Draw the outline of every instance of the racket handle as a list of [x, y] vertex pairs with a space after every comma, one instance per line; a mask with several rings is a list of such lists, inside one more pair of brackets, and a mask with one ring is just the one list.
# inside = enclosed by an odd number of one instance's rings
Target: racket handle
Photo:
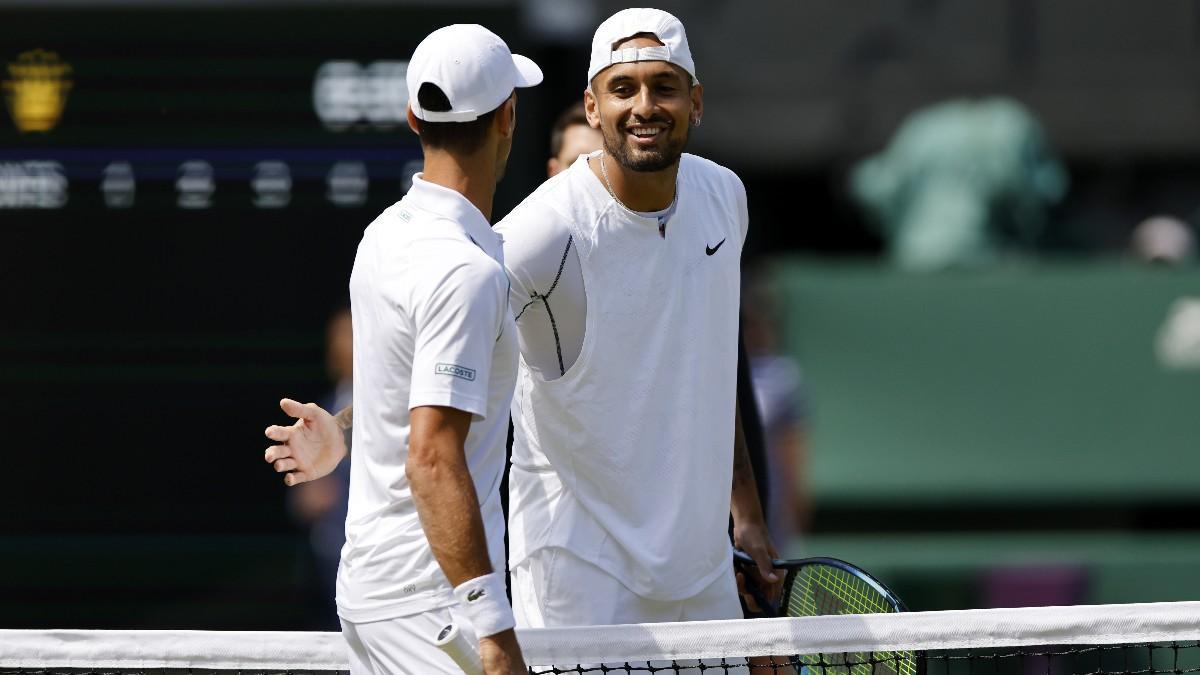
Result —
[[445, 652], [466, 675], [483, 675], [484, 672], [478, 646], [478, 642], [472, 631], [457, 624], [452, 623], [445, 626], [438, 635], [435, 644]]
[[[756, 618], [763, 617], [772, 618], [781, 616], [780, 609], [767, 599], [766, 595], [748, 572], [744, 572], [744, 586], [759, 606], [757, 613], [750, 614], [747, 618]], [[735, 548], [733, 554], [735, 568], [740, 565], [744, 568], [757, 569], [757, 564], [749, 554]], [[772, 564], [777, 568], [782, 566], [785, 561], [773, 560]], [[747, 604], [745, 608], [748, 613], [752, 613]]]

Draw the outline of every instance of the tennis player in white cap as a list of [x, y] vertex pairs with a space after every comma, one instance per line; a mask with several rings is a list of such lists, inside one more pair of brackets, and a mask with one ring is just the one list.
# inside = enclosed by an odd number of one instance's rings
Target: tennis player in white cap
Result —
[[[748, 229], [746, 193], [736, 174], [715, 163], [683, 152], [691, 128], [701, 124], [704, 97], [682, 24], [666, 11], [638, 8], [620, 11], [600, 25], [593, 39], [585, 100], [588, 123], [603, 133], [604, 149], [583, 157], [542, 185], [496, 227], [502, 235], [521, 355], [513, 408], [515, 432], [510, 490], [510, 567], [517, 624], [532, 627], [723, 619], [741, 617], [727, 535], [728, 516], [733, 515], [735, 544], [756, 558], [762, 578], [777, 583], [768, 561], [777, 554], [768, 536], [736, 410], [736, 361], [741, 249]], [[333, 417], [313, 405], [298, 424], [311, 432], [293, 442], [304, 462], [277, 470], [295, 471], [288, 480], [305, 480], [328, 471], [328, 459], [344, 453]], [[343, 410], [337, 425], [348, 427], [351, 418]]]
[[[463, 672], [432, 640], [450, 623], [478, 637], [478, 651], [486, 674], [526, 673], [504, 584], [504, 524], [498, 490], [505, 464], [505, 444], [517, 359], [517, 337], [511, 313], [500, 238], [490, 227], [494, 191], [509, 156], [516, 120], [516, 88], [539, 84], [543, 74], [531, 60], [511, 53], [502, 39], [479, 25], [452, 25], [433, 32], [414, 51], [408, 69], [409, 125], [419, 134], [426, 161], [408, 193], [367, 227], [358, 249], [350, 282], [354, 341], [354, 446], [346, 535], [338, 576], [337, 604], [354, 674], [389, 675]], [[315, 406], [283, 401], [284, 410], [302, 420], [291, 427], [269, 427], [266, 435], [281, 444], [268, 448], [266, 458], [294, 484], [319, 474], [298, 449], [313, 432]], [[323, 468], [341, 458], [325, 458]]]

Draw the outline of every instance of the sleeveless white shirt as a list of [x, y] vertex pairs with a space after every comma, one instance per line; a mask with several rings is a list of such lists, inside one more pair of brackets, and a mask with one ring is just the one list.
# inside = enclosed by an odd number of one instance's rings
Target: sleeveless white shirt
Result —
[[[549, 379], [521, 360], [513, 406], [515, 437], [510, 488], [510, 566], [542, 547], [563, 546], [606, 570], [640, 596], [674, 601], [692, 596], [729, 568], [727, 528], [732, 474], [741, 250], [748, 224], [744, 186], [731, 170], [687, 153], [681, 157], [676, 207], [661, 236], [658, 220], [635, 214], [618, 205], [588, 167], [586, 156], [538, 189], [496, 227], [504, 238], [510, 280], [523, 278], [521, 247], [538, 243], [520, 235], [531, 231], [569, 237], [581, 269], [587, 309], [580, 354], [561, 376]], [[512, 302], [515, 310], [528, 301], [514, 283]], [[545, 330], [516, 322], [524, 350], [527, 330]]]

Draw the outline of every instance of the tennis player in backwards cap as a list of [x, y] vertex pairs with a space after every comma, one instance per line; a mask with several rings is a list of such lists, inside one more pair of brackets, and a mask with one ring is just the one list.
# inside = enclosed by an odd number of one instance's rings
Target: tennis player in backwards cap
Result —
[[[478, 636], [480, 657], [488, 674], [526, 673], [504, 584], [504, 524], [498, 490], [504, 467], [508, 416], [517, 364], [517, 336], [511, 313], [500, 238], [490, 227], [494, 190], [508, 160], [515, 126], [516, 88], [537, 85], [543, 74], [531, 60], [511, 53], [502, 39], [479, 25], [452, 25], [433, 32], [416, 49], [408, 66], [409, 125], [419, 134], [425, 161], [408, 194], [368, 226], [359, 245], [350, 282], [354, 343], [354, 407], [357, 411], [346, 534], [338, 575], [337, 604], [354, 674], [393, 675], [462, 672], [432, 640], [451, 622]], [[302, 422], [290, 427], [270, 427], [267, 436], [283, 444], [268, 448], [266, 456], [294, 485], [329, 469], [341, 456], [329, 458], [319, 472], [292, 452], [314, 429]], [[314, 406], [284, 400], [284, 410], [301, 419], [312, 416]]]
[[[582, 157], [542, 185], [496, 227], [502, 235], [521, 355], [513, 412], [515, 434], [510, 481], [510, 567], [517, 624], [532, 627], [728, 619], [742, 616], [726, 532], [732, 512], [735, 544], [752, 555], [767, 583], [779, 583], [768, 561], [777, 554], [768, 536], [736, 410], [737, 341], [741, 250], [749, 226], [745, 187], [732, 171], [684, 151], [691, 130], [703, 120], [703, 93], [681, 21], [664, 11], [638, 8], [620, 11], [600, 25], [593, 39], [585, 102], [588, 123], [603, 134], [603, 149]], [[297, 447], [307, 466], [344, 453], [333, 417], [315, 407], [299, 423], [313, 430]], [[350, 423], [344, 410], [337, 424]]]
[[515, 434], [510, 482], [510, 567], [518, 625], [551, 626], [724, 619], [741, 617], [727, 534], [728, 515], [733, 514], [735, 543], [752, 554], [769, 582], [776, 580], [767, 560], [776, 553], [768, 537], [736, 411], [736, 371], [741, 250], [748, 228], [747, 196], [739, 178], [727, 168], [682, 151], [703, 116], [703, 95], [682, 22], [665, 11], [637, 8], [620, 11], [601, 24], [593, 37], [585, 101], [588, 123], [603, 134], [603, 150], [582, 157], [542, 186], [496, 226], [503, 237], [523, 357], [513, 406]]

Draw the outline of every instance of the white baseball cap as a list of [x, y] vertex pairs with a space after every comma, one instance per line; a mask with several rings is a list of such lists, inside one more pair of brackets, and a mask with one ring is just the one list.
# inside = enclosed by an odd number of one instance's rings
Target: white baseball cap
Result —
[[[666, 61], [682, 68], [691, 76], [693, 84], [699, 83], [689, 45], [683, 25], [676, 17], [667, 12], [652, 8], [630, 8], [618, 12], [606, 20], [597, 28], [592, 41], [588, 78], [589, 83], [600, 72], [612, 64], [641, 61]], [[663, 46], [654, 46], [613, 50], [614, 45], [639, 33], [650, 33], [657, 37]]]
[[[501, 38], [479, 24], [455, 24], [438, 29], [425, 38], [415, 49], [407, 69], [407, 85], [410, 105], [416, 118], [430, 122], [469, 122], [495, 109], [510, 96], [514, 88], [535, 86], [543, 80], [542, 71], [533, 61], [524, 56], [512, 54]], [[438, 86], [451, 102], [450, 111], [426, 111], [420, 105], [417, 92], [425, 82]]]

